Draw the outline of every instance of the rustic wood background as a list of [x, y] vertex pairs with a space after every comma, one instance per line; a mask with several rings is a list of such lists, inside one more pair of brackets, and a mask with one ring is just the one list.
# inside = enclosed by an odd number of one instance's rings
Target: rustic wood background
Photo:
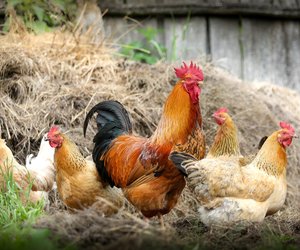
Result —
[[[76, 0], [80, 2], [86, 2], [91, 5], [92, 20], [97, 13], [92, 6], [98, 4], [104, 14], [104, 24], [106, 36], [112, 38], [115, 44], [124, 44], [134, 41], [138, 41], [143, 38], [136, 30], [142, 27], [153, 27], [161, 30], [156, 40], [168, 49], [167, 59], [170, 61], [175, 60], [189, 60], [203, 58], [211, 60], [217, 65], [227, 70], [240, 78], [249, 81], [265, 81], [292, 88], [300, 92], [300, 0]], [[0, 17], [4, 15], [4, 0], [0, 0]]]
[[162, 31], [156, 39], [168, 49], [168, 59], [186, 60], [202, 58], [210, 58], [214, 63], [246, 81], [265, 81], [292, 88], [300, 91], [300, 0], [290, 0], [286, 1], [266, 0], [257, 1], [243, 0], [236, 1], [232, 0], [221, 1], [216, 0], [210, 1], [184, 0], [150, 0], [146, 1], [130, 0], [100, 0], [99, 4], [104, 15], [106, 35], [114, 38], [116, 43], [122, 44], [143, 39], [136, 29], [143, 27], [153, 27]]

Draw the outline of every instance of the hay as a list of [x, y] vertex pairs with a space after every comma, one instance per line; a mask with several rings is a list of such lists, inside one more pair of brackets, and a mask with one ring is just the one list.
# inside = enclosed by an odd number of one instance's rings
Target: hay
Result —
[[116, 249], [125, 248], [132, 249], [141, 248], [150, 238], [154, 238], [157, 240], [156, 247], [159, 242], [171, 245], [170, 241], [174, 232], [171, 228], [168, 232], [163, 230], [156, 224], [152, 224], [129, 213], [124, 211], [110, 217], [105, 217], [101, 214], [98, 214], [96, 210], [92, 208], [83, 211], [79, 211], [75, 214], [71, 214], [66, 212], [59, 212], [49, 218], [45, 217], [38, 221], [36, 228], [50, 228], [55, 235], [60, 235], [62, 242], [71, 242], [81, 248], [102, 249]]
[[[34, 37], [29, 35], [23, 38], [23, 42], [19, 43], [15, 35], [1, 37], [0, 54], [0, 64], [1, 86], [0, 93], [1, 99], [0, 106], [2, 135], [9, 140], [17, 153], [17, 157], [23, 160], [27, 152], [38, 149], [34, 144], [32, 149], [31, 143], [38, 141], [44, 131], [53, 123], [60, 124], [65, 130], [69, 130], [72, 137], [77, 141], [84, 141], [80, 146], [87, 145], [93, 133], [89, 133], [90, 137], [86, 141], [82, 137], [82, 121], [90, 107], [102, 100], [111, 99], [120, 100], [128, 109], [132, 116], [137, 131], [143, 134], [150, 134], [155, 127], [155, 118], [159, 116], [160, 109], [159, 104], [163, 102], [171, 86], [167, 86], [168, 91], [153, 98], [155, 91], [163, 92], [164, 85], [157, 87], [157, 81], [168, 82], [168, 76], [163, 73], [164, 67], [157, 71], [144, 65], [138, 65], [122, 60], [117, 61], [112, 58], [111, 50], [103, 47], [97, 47], [81, 42], [79, 46], [70, 35], [54, 34], [50, 37]], [[145, 108], [145, 102], [150, 104]]]
[[237, 224], [233, 227], [214, 226], [209, 228], [204, 225], [197, 218], [193, 217], [182, 218], [176, 222], [175, 227], [179, 236], [182, 237], [183, 242], [191, 242], [196, 249], [275, 249], [284, 249], [295, 246], [299, 246], [300, 242], [300, 236], [299, 232], [300, 226], [299, 212], [296, 212], [288, 208], [284, 213], [280, 212], [273, 216], [270, 216], [265, 219], [264, 223], [243, 223]]
[[[135, 133], [149, 137], [153, 132], [160, 117], [163, 104], [176, 81], [173, 71], [173, 65], [161, 63], [152, 66], [132, 62], [114, 57], [114, 50], [104, 43], [100, 46], [91, 45], [85, 37], [76, 37], [66, 33], [54, 33], [39, 36], [10, 34], [0, 37], [0, 120], [1, 136], [7, 140], [18, 159], [23, 163], [27, 153], [38, 150], [40, 140], [45, 131], [54, 123], [59, 124], [76, 141], [84, 155], [90, 154], [93, 145], [92, 138], [95, 132], [95, 127], [89, 127], [86, 139], [82, 134], [82, 124], [88, 110], [101, 100], [115, 99], [124, 104], [131, 116]], [[161, 242], [162, 238], [169, 239], [160, 245], [177, 248], [185, 241], [194, 242], [199, 238], [206, 242], [218, 239], [213, 247], [222, 245], [221, 239], [232, 233], [234, 239], [241, 237], [242, 231], [246, 230], [247, 239], [251, 243], [251, 237], [263, 239], [260, 233], [263, 227], [269, 226], [280, 233], [280, 226], [285, 234], [294, 234], [299, 231], [300, 184], [300, 168], [299, 141], [295, 141], [288, 151], [288, 194], [286, 205], [282, 212], [270, 217], [261, 225], [252, 225], [236, 232], [217, 229], [213, 233], [199, 222], [196, 211], [198, 204], [188, 189], [185, 189], [177, 206], [164, 218], [173, 237], [160, 232], [156, 219], [148, 225], [140, 221], [141, 215], [130, 205], [118, 215], [108, 218], [97, 215], [95, 211], [89, 210], [82, 211], [77, 214], [68, 214], [57, 197], [53, 195], [48, 217], [42, 219], [36, 226], [49, 228], [54, 232], [59, 234], [65, 239], [78, 242], [80, 246], [88, 246], [95, 249], [101, 245], [108, 249], [118, 246], [124, 248], [124, 242], [140, 248], [154, 241], [148, 241], [147, 236]], [[300, 132], [300, 97], [299, 93], [269, 84], [261, 85], [246, 83], [209, 64], [204, 65], [205, 82], [201, 96], [201, 106], [205, 132], [210, 146], [217, 127], [210, 116], [220, 106], [226, 106], [239, 127], [242, 153], [251, 154], [257, 152], [257, 145], [261, 137], [277, 129], [279, 120], [289, 121], [295, 126], [296, 132]], [[178, 242], [173, 239], [182, 236], [184, 240]]]

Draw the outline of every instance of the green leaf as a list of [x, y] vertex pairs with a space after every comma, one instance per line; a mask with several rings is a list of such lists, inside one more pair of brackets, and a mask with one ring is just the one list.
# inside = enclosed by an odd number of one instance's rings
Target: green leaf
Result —
[[143, 35], [146, 39], [147, 41], [151, 41], [150, 40], [155, 38], [156, 37], [158, 32], [157, 29], [155, 29], [151, 27], [147, 27], [147, 28], [140, 29], [138, 32]]
[[125, 56], [133, 60], [138, 61], [144, 63], [153, 64], [157, 62], [158, 60], [167, 58], [166, 57], [166, 53], [167, 49], [162, 45], [158, 42], [155, 39], [159, 31], [160, 30], [150, 27], [146, 27], [148, 28], [139, 29], [138, 32], [145, 38], [138, 41], [136, 41], [122, 46], [120, 50], [120, 53]]
[[17, 5], [18, 4], [20, 4], [24, 1], [20, 0], [8, 0], [7, 3], [8, 8], [9, 7], [13, 7]]
[[52, 3], [61, 10], [63, 10], [64, 12], [65, 8], [65, 1], [57, 0], [53, 0]]
[[46, 32], [50, 32], [52, 29], [49, 27], [47, 25], [44, 21], [34, 21], [36, 22], [31, 22], [31, 24], [27, 27], [29, 27], [37, 34], [43, 33]]
[[158, 53], [161, 59], [165, 58], [166, 57], [166, 53], [164, 52], [166, 52], [166, 48], [164, 47], [154, 40], [151, 40], [150, 42], [156, 50]]
[[38, 17], [39, 21], [43, 21], [45, 11], [44, 10], [44, 9], [36, 5], [33, 5], [32, 7], [35, 15]]
[[3, 25], [3, 30], [5, 33], [9, 32], [10, 24], [11, 21], [8, 17]]

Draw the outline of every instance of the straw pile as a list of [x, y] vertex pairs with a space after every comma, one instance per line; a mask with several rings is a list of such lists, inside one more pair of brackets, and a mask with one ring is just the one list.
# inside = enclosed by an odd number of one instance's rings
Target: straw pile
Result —
[[[131, 116], [135, 132], [144, 136], [151, 135], [160, 117], [164, 102], [176, 81], [173, 71], [173, 65], [160, 63], [153, 66], [131, 62], [114, 56], [114, 51], [103, 44], [99, 46], [92, 45], [83, 38], [76, 38], [69, 34], [56, 33], [40, 36], [11, 34], [0, 37], [0, 119], [1, 137], [7, 139], [16, 157], [23, 163], [28, 152], [37, 151], [41, 137], [53, 123], [60, 125], [77, 143], [85, 155], [91, 154], [92, 140], [95, 128], [88, 128], [87, 138], [83, 138], [82, 125], [86, 114], [92, 106], [103, 100], [114, 99], [124, 104]], [[299, 236], [300, 224], [299, 218], [300, 196], [300, 167], [299, 142], [295, 141], [293, 146], [288, 149], [289, 162], [288, 169], [288, 195], [285, 208], [279, 213], [266, 219], [265, 224], [243, 226], [237, 229], [208, 229], [199, 222], [196, 212], [197, 202], [186, 188], [183, 193], [180, 201], [176, 208], [165, 217], [167, 224], [168, 232], [161, 233], [155, 222], [148, 224], [140, 220], [140, 215], [129, 205], [119, 214], [106, 219], [91, 209], [74, 214], [69, 214], [63, 210], [56, 198], [50, 210], [50, 215], [42, 219], [37, 226], [49, 228], [60, 235], [65, 239], [75, 241], [81, 246], [92, 248], [103, 246], [107, 249], [124, 248], [125, 241], [131, 246], [139, 247], [160, 245], [175, 248], [182, 246], [184, 240], [190, 242], [200, 241], [199, 246], [206, 242], [209, 246], [216, 247], [227, 237], [231, 240], [239, 238], [249, 240], [249, 245], [254, 237], [262, 242], [266, 239], [260, 233], [271, 224], [271, 234], [280, 233]], [[227, 107], [239, 127], [242, 153], [246, 154], [255, 153], [260, 138], [278, 129], [278, 121], [284, 120], [292, 123], [299, 134], [300, 128], [300, 95], [294, 91], [268, 84], [264, 85], [255, 85], [244, 82], [209, 64], [203, 64], [205, 82], [201, 96], [201, 107], [208, 146], [212, 141], [216, 128], [211, 118], [212, 113], [221, 106]], [[147, 239], [155, 237], [156, 241]], [[183, 239], [173, 240], [178, 237]]]

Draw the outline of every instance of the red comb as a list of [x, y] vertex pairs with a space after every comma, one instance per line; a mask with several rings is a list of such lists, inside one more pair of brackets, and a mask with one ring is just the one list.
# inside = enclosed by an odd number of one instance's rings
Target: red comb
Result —
[[50, 129], [48, 133], [49, 134], [51, 135], [52, 134], [58, 131], [59, 131], [59, 127], [57, 125], [53, 125]]
[[295, 129], [293, 128], [291, 124], [281, 121], [279, 124], [282, 129], [287, 129], [290, 133], [294, 134], [295, 133]]
[[228, 109], [224, 107], [222, 107], [218, 109], [215, 113], [215, 114], [224, 113], [228, 113]]
[[192, 61], [190, 64], [190, 66], [187, 66], [185, 62], [183, 62], [183, 66], [182, 66], [179, 68], [174, 68], [176, 76], [181, 79], [183, 79], [187, 77], [191, 78], [194, 80], [199, 81], [203, 81], [203, 79], [204, 79], [202, 70], [195, 64], [194, 65]]

